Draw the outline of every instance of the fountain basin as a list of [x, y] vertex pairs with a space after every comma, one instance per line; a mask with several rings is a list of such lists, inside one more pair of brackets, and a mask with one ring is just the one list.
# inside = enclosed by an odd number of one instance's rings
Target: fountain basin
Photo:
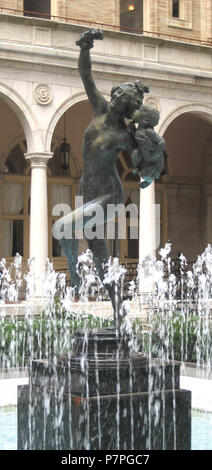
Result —
[[114, 351], [125, 350], [126, 346], [121, 339], [117, 339], [111, 331], [100, 331], [99, 336], [100, 345], [94, 346], [98, 340], [98, 331], [88, 333], [91, 343], [88, 356], [79, 352], [82, 345], [79, 331], [75, 344], [76, 348], [71, 355], [58, 358], [57, 364], [50, 364], [45, 360], [33, 361], [31, 370], [29, 386], [23, 386], [18, 388], [18, 449], [41, 450], [61, 450], [65, 449], [86, 450], [107, 450], [178, 449], [187, 450], [191, 448], [191, 392], [179, 388], [180, 365], [170, 361], [150, 360], [140, 354], [133, 353], [129, 357], [125, 354], [114, 356]]

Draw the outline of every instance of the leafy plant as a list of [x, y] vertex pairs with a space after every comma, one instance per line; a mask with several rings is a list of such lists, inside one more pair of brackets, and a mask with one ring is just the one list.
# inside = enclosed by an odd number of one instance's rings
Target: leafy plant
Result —
[[55, 302], [54, 308], [51, 309], [51, 313], [47, 311], [42, 313], [40, 317], [32, 317], [20, 318], [16, 317], [10, 318], [4, 318], [0, 320], [0, 368], [19, 367], [26, 367], [32, 359], [47, 358], [52, 360], [54, 356], [64, 353], [71, 348], [71, 336], [77, 329], [106, 327], [111, 325], [110, 319], [104, 319], [90, 315], [83, 314], [77, 315], [73, 313], [67, 314], [66, 310], [61, 310], [59, 303]]
[[147, 325], [137, 322], [136, 329], [137, 335], [140, 336], [139, 343], [140, 351], [141, 351], [148, 356], [167, 359], [189, 362], [196, 362], [200, 364], [207, 363], [212, 363], [212, 326], [207, 318], [201, 317], [194, 313], [185, 315], [180, 312], [168, 312], [162, 313], [157, 312], [153, 319], [152, 323], [147, 328]]
[[[98, 317], [84, 313], [78, 315], [73, 312], [69, 313], [62, 308], [60, 301], [56, 299], [53, 305], [38, 317], [12, 318], [1, 318], [0, 323], [0, 368], [19, 367], [26, 367], [32, 359], [46, 358], [52, 360], [56, 356], [71, 350], [73, 333], [79, 329], [99, 328], [112, 326], [112, 320]], [[135, 339], [137, 340], [138, 348], [142, 353], [148, 356], [166, 359], [173, 359], [181, 361], [203, 363], [212, 363], [212, 327], [208, 319], [203, 318], [194, 313], [168, 312], [156, 312], [149, 326], [139, 319], [134, 320], [132, 325]]]

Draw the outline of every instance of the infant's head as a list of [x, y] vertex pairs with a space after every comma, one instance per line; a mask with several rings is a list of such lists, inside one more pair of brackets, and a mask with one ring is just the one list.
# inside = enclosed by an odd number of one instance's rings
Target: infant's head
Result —
[[135, 111], [135, 112], [133, 116], [133, 121], [134, 123], [138, 123], [143, 127], [153, 127], [157, 125], [159, 121], [159, 113], [157, 109], [151, 106], [147, 105], [143, 104], [145, 105], [141, 105], [139, 109]]

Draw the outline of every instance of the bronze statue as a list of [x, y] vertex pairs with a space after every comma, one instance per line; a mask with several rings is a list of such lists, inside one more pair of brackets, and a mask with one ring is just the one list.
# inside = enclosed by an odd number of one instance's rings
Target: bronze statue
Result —
[[[130, 154], [140, 147], [136, 141], [136, 133], [129, 129], [124, 119], [132, 119], [135, 111], [142, 105], [144, 93], [150, 90], [139, 81], [132, 83], [124, 83], [112, 88], [110, 104], [107, 102], [96, 86], [91, 71], [91, 65], [90, 50], [93, 46], [94, 39], [103, 39], [102, 31], [92, 29], [82, 34], [76, 43], [80, 48], [80, 53], [78, 67], [87, 95], [94, 112], [93, 118], [85, 132], [83, 142], [83, 171], [81, 176], [79, 193], [83, 198], [83, 207], [87, 207], [92, 201], [97, 201], [104, 210], [104, 225], [107, 221], [107, 204], [116, 204], [123, 203], [123, 187], [116, 168], [116, 162], [121, 151], [127, 149]], [[60, 242], [67, 258], [71, 277], [72, 286], [79, 288], [79, 279], [76, 269], [76, 265], [78, 257], [78, 241], [73, 230], [72, 238], [62, 238]], [[106, 240], [95, 237], [94, 239], [87, 239], [89, 249], [92, 251], [100, 279], [104, 281], [108, 256]], [[121, 319], [119, 315], [120, 297], [114, 282], [103, 283], [109, 294], [114, 310], [114, 325], [119, 328]], [[145, 178], [151, 178], [158, 177], [159, 169], [154, 160], [150, 167], [146, 161], [146, 167]], [[89, 220], [85, 211], [84, 224]], [[160, 160], [160, 170], [164, 163]]]

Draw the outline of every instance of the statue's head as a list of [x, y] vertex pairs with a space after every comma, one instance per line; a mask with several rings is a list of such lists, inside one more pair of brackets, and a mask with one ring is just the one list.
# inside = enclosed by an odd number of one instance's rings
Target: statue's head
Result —
[[159, 113], [157, 109], [152, 106], [146, 105], [141, 105], [141, 107], [135, 111], [134, 115], [133, 116], [133, 122], [138, 123], [143, 127], [147, 127], [148, 126], [153, 127], [157, 125], [159, 121]]
[[134, 82], [136, 83], [124, 83], [120, 85], [113, 87], [111, 91], [111, 101], [110, 103], [112, 108], [118, 113], [124, 117], [131, 119], [136, 109], [140, 107], [143, 101], [144, 93], [149, 91], [149, 89], [139, 81]]

